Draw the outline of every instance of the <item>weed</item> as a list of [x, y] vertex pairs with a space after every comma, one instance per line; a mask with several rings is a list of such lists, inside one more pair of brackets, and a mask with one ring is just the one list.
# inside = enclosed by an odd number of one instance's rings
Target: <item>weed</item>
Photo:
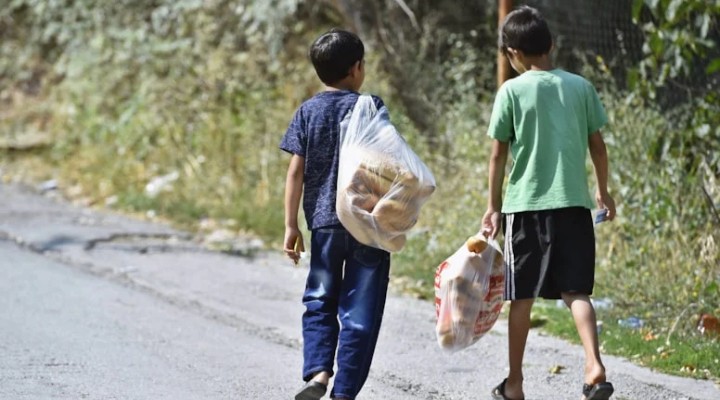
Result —
[[[696, 333], [667, 341], [667, 336], [648, 326], [636, 329], [620, 326], [618, 316], [623, 315], [623, 311], [601, 309], [596, 311], [598, 320], [602, 322], [599, 338], [602, 353], [625, 357], [636, 363], [663, 372], [700, 379], [709, 379], [720, 380], [720, 341], [702, 336]], [[539, 300], [533, 309], [533, 318], [547, 321], [541, 328], [544, 331], [574, 343], [580, 343], [575, 326], [570, 313], [565, 307], [556, 307], [554, 302]]]

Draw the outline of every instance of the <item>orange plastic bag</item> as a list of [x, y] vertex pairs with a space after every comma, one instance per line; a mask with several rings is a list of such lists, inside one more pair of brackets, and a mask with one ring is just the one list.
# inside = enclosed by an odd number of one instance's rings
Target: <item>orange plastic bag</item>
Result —
[[437, 320], [436, 331], [439, 346], [445, 350], [456, 351], [463, 349], [475, 343], [492, 328], [498, 317], [503, 306], [504, 270], [502, 252], [496, 240], [487, 241], [483, 235], [479, 234], [472, 237], [450, 257], [438, 266], [435, 276], [435, 299]]

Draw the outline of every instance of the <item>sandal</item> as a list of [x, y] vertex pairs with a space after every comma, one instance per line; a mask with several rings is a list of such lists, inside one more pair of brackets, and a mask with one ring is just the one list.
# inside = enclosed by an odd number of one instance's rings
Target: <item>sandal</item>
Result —
[[586, 399], [587, 400], [608, 400], [613, 393], [614, 389], [613, 385], [609, 382], [603, 382], [592, 385], [584, 384], [582, 392]]
[[[491, 394], [494, 400], [513, 400], [505, 395], [505, 386], [507, 381], [506, 377], [498, 386], [494, 388]], [[520, 399], [518, 400], [524, 400], [524, 398]]]
[[322, 398], [325, 394], [327, 390], [327, 385], [321, 383], [316, 381], [311, 380], [306, 383], [297, 393], [294, 398], [296, 400], [318, 400]]

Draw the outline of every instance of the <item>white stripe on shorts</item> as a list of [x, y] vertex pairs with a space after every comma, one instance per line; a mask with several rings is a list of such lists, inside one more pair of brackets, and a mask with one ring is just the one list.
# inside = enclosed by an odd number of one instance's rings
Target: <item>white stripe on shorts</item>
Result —
[[[545, 281], [546, 275], [548, 271], [549, 263], [550, 262], [541, 262], [541, 269], [538, 281], [534, 290], [534, 295], [533, 293], [534, 298], [537, 298], [542, 287]], [[545, 253], [548, 254], [550, 253]]]
[[515, 264], [512, 242], [513, 234], [512, 229], [514, 218], [514, 214], [508, 214], [506, 217], [506, 231], [504, 237], [505, 244], [504, 242], [505, 272], [505, 288], [506, 300], [515, 300], [515, 284], [514, 280]]

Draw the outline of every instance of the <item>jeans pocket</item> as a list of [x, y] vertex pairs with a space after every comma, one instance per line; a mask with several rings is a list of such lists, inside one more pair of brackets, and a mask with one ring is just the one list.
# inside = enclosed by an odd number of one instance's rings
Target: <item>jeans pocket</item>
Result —
[[356, 247], [353, 253], [353, 256], [356, 261], [362, 265], [369, 267], [376, 267], [388, 261], [389, 257], [389, 253], [384, 250], [379, 249], [365, 245], [361, 245]]

